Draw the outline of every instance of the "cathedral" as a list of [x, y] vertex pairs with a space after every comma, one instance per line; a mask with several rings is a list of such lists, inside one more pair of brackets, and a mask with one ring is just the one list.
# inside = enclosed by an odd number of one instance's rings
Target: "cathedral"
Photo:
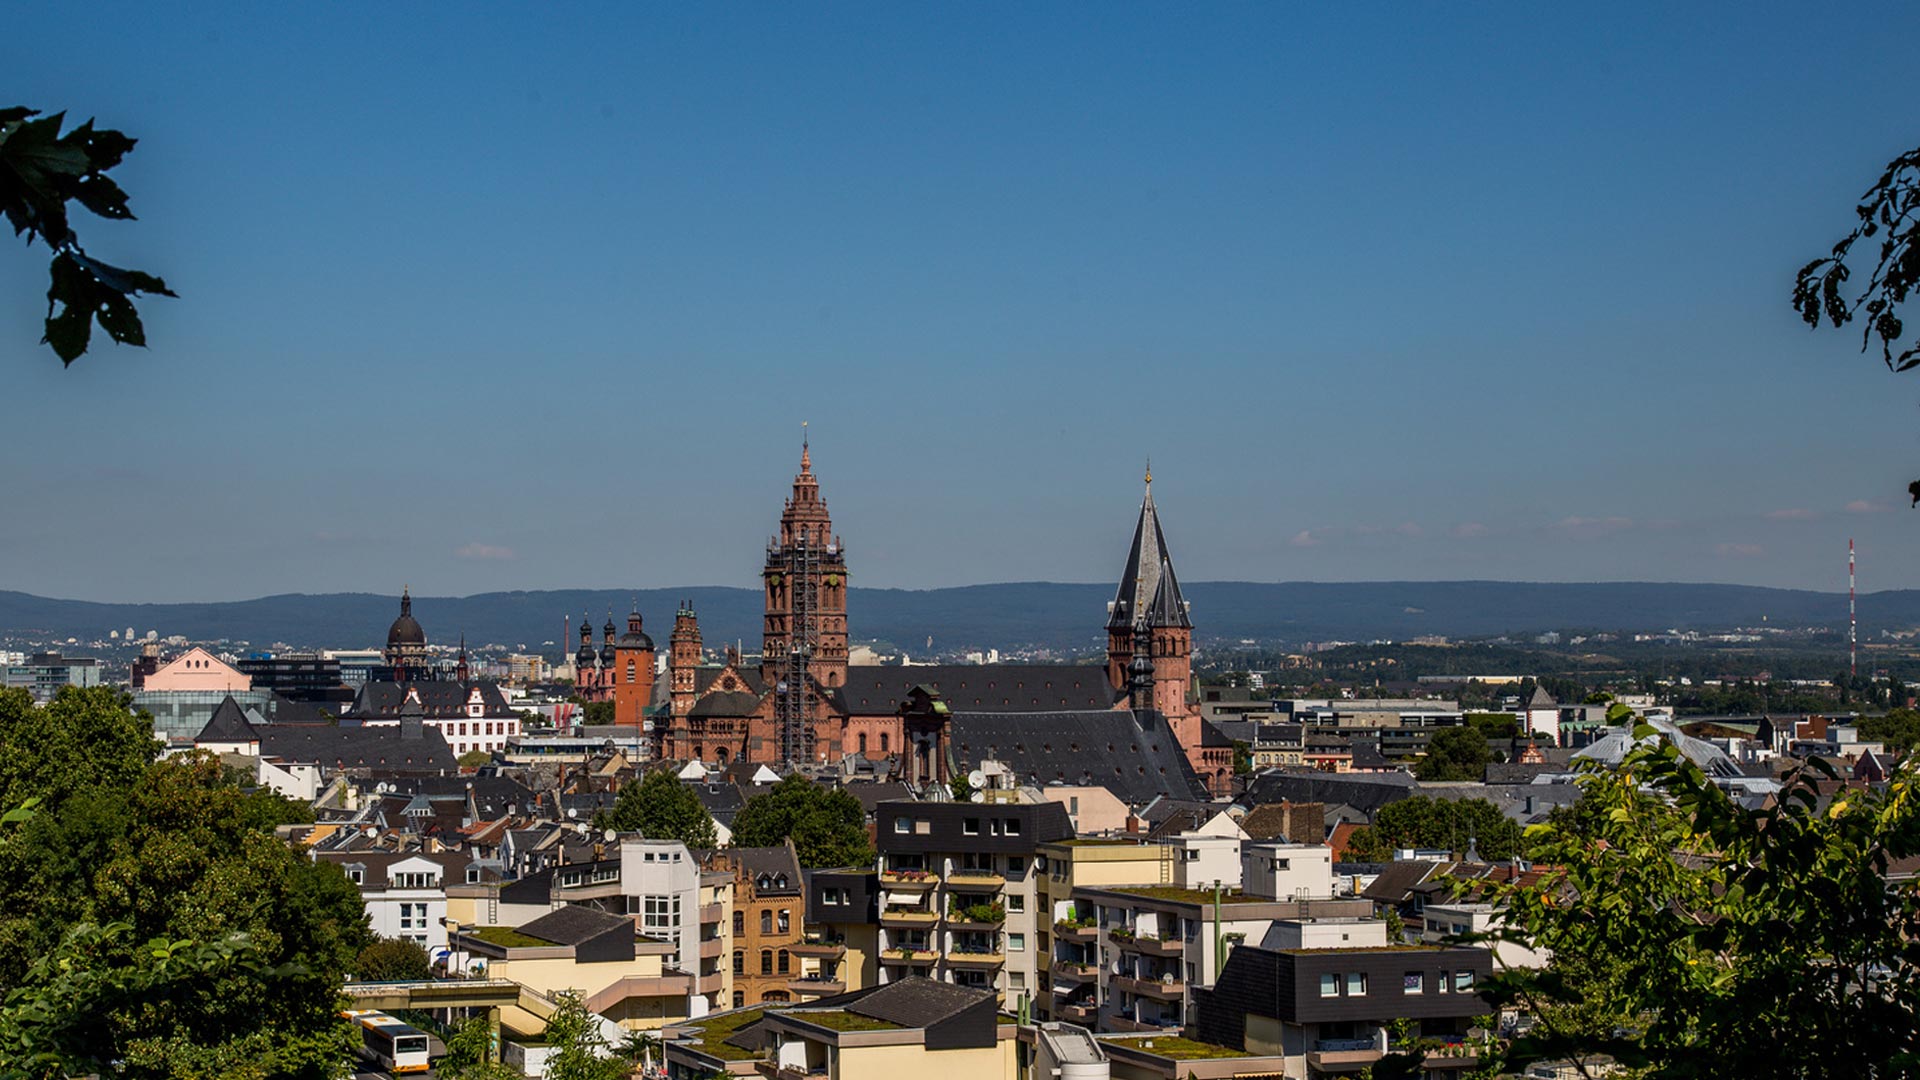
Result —
[[[629, 617], [629, 633], [615, 642], [610, 619], [598, 654], [584, 625], [578, 667], [593, 672], [593, 692], [639, 703], [651, 692], [657, 757], [714, 763], [839, 763], [843, 757], [900, 758], [906, 778], [926, 782], [962, 775], [987, 756], [1010, 763], [1023, 780], [1103, 783], [1140, 794], [1186, 798], [1225, 793], [1232, 774], [1232, 744], [1201, 718], [1192, 701], [1192, 625], [1152, 496], [1151, 472], [1115, 599], [1108, 605], [1106, 665], [848, 666], [847, 553], [833, 525], [804, 443], [799, 467], [763, 564], [763, 648], [756, 664], [729, 647], [717, 664], [706, 661], [696, 611], [682, 604], [670, 634], [664, 687], [652, 687], [652, 642], [641, 632], [638, 612]], [[616, 711], [621, 723], [641, 723], [638, 704]]]

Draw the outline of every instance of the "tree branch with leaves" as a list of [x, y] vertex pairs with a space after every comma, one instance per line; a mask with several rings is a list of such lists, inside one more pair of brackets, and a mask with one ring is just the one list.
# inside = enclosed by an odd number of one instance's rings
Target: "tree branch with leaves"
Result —
[[70, 222], [69, 203], [109, 220], [134, 220], [126, 193], [108, 176], [137, 142], [119, 131], [95, 128], [92, 119], [62, 134], [65, 113], [41, 117], [38, 110], [17, 105], [0, 109], [0, 212], [29, 245], [37, 238], [52, 251], [44, 341], [68, 365], [88, 350], [95, 321], [117, 343], [146, 346], [145, 330], [131, 298], [143, 294], [175, 296], [161, 278], [144, 272], [110, 265], [87, 254]]

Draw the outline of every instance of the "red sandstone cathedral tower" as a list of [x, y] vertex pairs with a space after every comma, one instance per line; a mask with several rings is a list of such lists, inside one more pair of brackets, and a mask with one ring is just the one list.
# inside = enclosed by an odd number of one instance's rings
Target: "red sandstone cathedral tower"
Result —
[[769, 541], [763, 573], [765, 604], [761, 677], [773, 689], [779, 760], [793, 762], [813, 760], [815, 723], [822, 714], [822, 690], [845, 685], [848, 659], [846, 608], [847, 574], [844, 549], [833, 532], [830, 516], [811, 469], [810, 449], [804, 438], [801, 467], [781, 516], [779, 534]]

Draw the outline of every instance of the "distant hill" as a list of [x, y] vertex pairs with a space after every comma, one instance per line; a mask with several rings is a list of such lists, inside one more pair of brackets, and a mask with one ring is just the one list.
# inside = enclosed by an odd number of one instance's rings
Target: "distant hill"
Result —
[[[1574, 629], [1719, 629], [1752, 625], [1844, 627], [1846, 595], [1733, 585], [1628, 582], [1576, 584], [1461, 581], [1455, 582], [1272, 583], [1200, 582], [1184, 585], [1201, 641], [1252, 639], [1290, 642], [1410, 638], [1430, 634], [1464, 637]], [[371, 647], [380, 645], [397, 608], [397, 597], [372, 594], [290, 594], [226, 603], [122, 604], [59, 600], [0, 590], [0, 633], [93, 639], [126, 627], [200, 639], [220, 638], [300, 646]], [[929, 590], [851, 589], [849, 619], [855, 640], [880, 639], [919, 653], [931, 634], [936, 649], [1041, 646], [1064, 650], [1100, 647], [1111, 584], [1009, 583]], [[676, 589], [501, 592], [458, 598], [415, 597], [415, 611], [432, 641], [536, 647], [561, 638], [563, 617], [572, 616], [574, 634], [583, 609], [599, 625], [610, 610], [621, 627], [636, 595], [649, 632], [663, 648], [679, 601], [694, 603], [708, 647], [738, 640], [755, 649], [761, 632], [758, 590], [709, 586]], [[1872, 593], [1859, 598], [1863, 640], [1880, 629], [1920, 626], [1920, 590]]]

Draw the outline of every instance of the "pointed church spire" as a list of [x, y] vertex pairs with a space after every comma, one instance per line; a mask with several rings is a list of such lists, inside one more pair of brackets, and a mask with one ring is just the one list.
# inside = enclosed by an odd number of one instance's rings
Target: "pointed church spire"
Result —
[[810, 473], [810, 451], [807, 422], [803, 420], [803, 450], [801, 462], [801, 473]]
[[1123, 630], [1139, 625], [1190, 628], [1186, 603], [1180, 592], [1151, 491], [1152, 474], [1149, 462], [1145, 478], [1145, 494], [1128, 558], [1110, 614], [1109, 628]]

